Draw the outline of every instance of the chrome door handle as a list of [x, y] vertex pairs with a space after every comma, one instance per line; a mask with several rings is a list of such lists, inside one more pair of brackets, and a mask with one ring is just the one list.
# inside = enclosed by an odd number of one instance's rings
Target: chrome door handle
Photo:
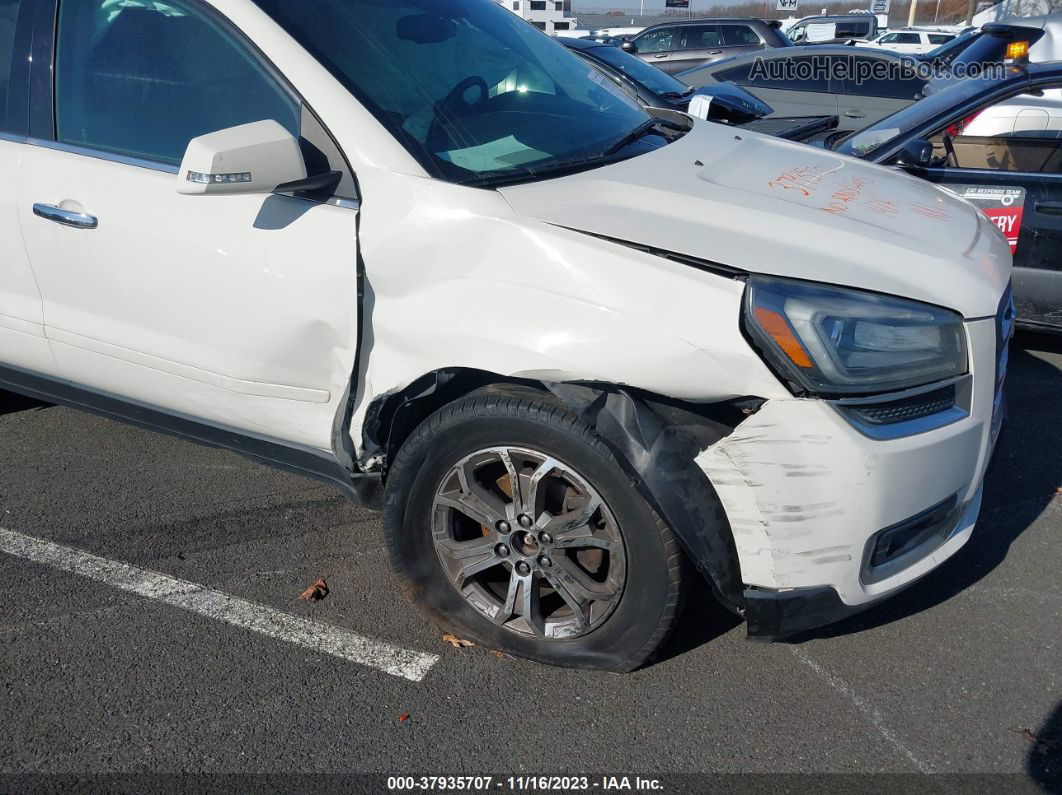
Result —
[[843, 115], [850, 118], [866, 118], [867, 113], [857, 110], [849, 110], [845, 111]]
[[98, 219], [93, 215], [66, 210], [57, 206], [40, 203], [34, 203], [33, 212], [36, 216], [67, 226], [83, 229], [95, 229], [98, 225]]
[[662, 59], [668, 57], [669, 53], [662, 53], [660, 54], [653, 55], [654, 59]]

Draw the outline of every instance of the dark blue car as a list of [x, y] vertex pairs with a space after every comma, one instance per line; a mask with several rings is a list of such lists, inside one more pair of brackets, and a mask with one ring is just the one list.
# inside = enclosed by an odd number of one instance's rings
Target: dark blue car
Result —
[[1014, 297], [1019, 311], [1019, 325], [1062, 333], [1062, 130], [1048, 114], [1014, 118], [1013, 129], [988, 136], [964, 134], [967, 127], [981, 111], [1024, 94], [1033, 98], [1062, 89], [1062, 62], [1011, 66], [1001, 80], [963, 80], [950, 85], [859, 132], [831, 143], [833, 150], [882, 164], [901, 167], [913, 174], [955, 191], [983, 209], [1009, 239], [1014, 256]]

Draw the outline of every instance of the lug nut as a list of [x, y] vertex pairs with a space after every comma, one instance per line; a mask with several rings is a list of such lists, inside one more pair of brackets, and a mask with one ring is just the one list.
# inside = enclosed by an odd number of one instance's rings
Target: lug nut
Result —
[[499, 533], [506, 534], [510, 532], [511, 528], [510, 524], [506, 520], [501, 520], [496, 524], [496, 528]]
[[527, 528], [532, 527], [533, 521], [529, 515], [523, 514], [518, 517], [518, 522], [521, 527]]
[[495, 548], [496, 554], [501, 557], [506, 557], [510, 554], [510, 550], [508, 546], [504, 544], [498, 544]]
[[551, 544], [553, 541], [553, 537], [548, 533], [544, 532], [539, 535], [539, 541], [543, 544]]
[[525, 561], [519, 561], [516, 565], [516, 570], [521, 576], [525, 576], [529, 574], [531, 570], [529, 564]]
[[538, 558], [538, 562], [543, 568], [548, 568], [552, 566], [552, 560], [547, 556], [541, 556]]

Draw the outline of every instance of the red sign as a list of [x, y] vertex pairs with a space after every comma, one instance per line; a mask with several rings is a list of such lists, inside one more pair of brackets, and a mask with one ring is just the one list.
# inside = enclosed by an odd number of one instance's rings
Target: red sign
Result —
[[1022, 221], [1025, 189], [1020, 187], [1002, 187], [978, 185], [944, 185], [947, 189], [970, 201], [997, 225], [1008, 241], [1012, 255], [1016, 252]]
[[983, 212], [997, 225], [1007, 238], [1012, 254], [1016, 252], [1023, 212], [1023, 206], [1013, 206], [998, 208], [981, 208]]

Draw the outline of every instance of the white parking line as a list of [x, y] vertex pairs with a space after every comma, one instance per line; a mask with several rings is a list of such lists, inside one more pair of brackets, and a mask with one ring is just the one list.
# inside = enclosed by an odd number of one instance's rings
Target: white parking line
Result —
[[888, 726], [880, 712], [862, 698], [843, 680], [827, 671], [814, 660], [808, 652], [796, 646], [789, 646], [792, 653], [802, 662], [810, 668], [830, 686], [850, 701], [869, 721], [882, 736], [894, 749], [903, 754], [920, 773], [929, 774], [934, 772], [933, 767], [909, 749]]
[[297, 617], [281, 611], [207, 588], [202, 585], [97, 556], [0, 527], [0, 551], [28, 560], [82, 576], [157, 601], [326, 654], [377, 669], [386, 673], [413, 681], [421, 681], [438, 659], [437, 655], [413, 651], [364, 637], [347, 630]]

